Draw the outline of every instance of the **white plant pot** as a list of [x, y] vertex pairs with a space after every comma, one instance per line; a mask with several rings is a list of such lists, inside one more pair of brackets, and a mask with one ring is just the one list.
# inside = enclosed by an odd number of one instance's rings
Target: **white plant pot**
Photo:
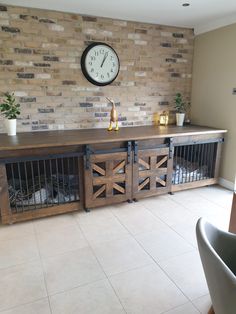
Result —
[[183, 126], [185, 115], [185, 113], [176, 113], [176, 125], [179, 126]]
[[17, 120], [15, 119], [6, 119], [5, 122], [6, 129], [9, 136], [13, 136], [16, 135], [16, 128]]

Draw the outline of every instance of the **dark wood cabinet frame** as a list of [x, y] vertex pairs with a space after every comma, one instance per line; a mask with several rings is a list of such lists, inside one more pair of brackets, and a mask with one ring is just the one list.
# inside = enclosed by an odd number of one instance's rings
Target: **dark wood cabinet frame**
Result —
[[[7, 224], [30, 219], [86, 209], [128, 201], [136, 200], [146, 197], [217, 183], [218, 179], [223, 136], [226, 131], [202, 127], [192, 126], [181, 128], [171, 127], [146, 127], [124, 128], [116, 133], [109, 133], [105, 130], [70, 131], [31, 133], [18, 134], [15, 140], [4, 135], [0, 135], [0, 207], [2, 224]], [[6, 169], [6, 163], [26, 157], [38, 157], [42, 159], [54, 154], [69, 154], [78, 154], [79, 196], [79, 201], [70, 202], [37, 209], [14, 213], [11, 208], [8, 191], [8, 181]], [[203, 145], [202, 143], [214, 143], [214, 174], [209, 178], [178, 184], [173, 184], [173, 173], [175, 148], [179, 145]], [[207, 159], [207, 150], [204, 155]]]

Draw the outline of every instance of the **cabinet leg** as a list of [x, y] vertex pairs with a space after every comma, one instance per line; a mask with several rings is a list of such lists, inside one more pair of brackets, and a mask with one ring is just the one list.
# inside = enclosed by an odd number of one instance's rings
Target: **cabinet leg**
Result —
[[174, 195], [174, 193], [172, 192], [168, 192], [169, 195]]
[[133, 203], [133, 200], [132, 199], [128, 199], [127, 202], [129, 203]]
[[133, 200], [134, 202], [138, 202], [138, 199], [134, 198]]
[[215, 314], [215, 312], [212, 306], [211, 307], [208, 312], [208, 314]]
[[92, 211], [88, 208], [84, 208], [85, 212], [89, 212]]

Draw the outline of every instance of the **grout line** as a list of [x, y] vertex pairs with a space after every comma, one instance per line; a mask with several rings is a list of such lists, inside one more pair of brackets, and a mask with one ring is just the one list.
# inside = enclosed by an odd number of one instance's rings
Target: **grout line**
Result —
[[202, 313], [195, 305], [191, 300], [191, 303], [194, 308], [195, 309], [197, 309], [195, 310], [201, 314]]
[[114, 277], [118, 275], [121, 275], [127, 273], [131, 271], [137, 270], [149, 267], [149, 266], [153, 266], [153, 264], [154, 266], [153, 261], [150, 261], [149, 263], [139, 266], [138, 266], [131, 268], [121, 271], [117, 272], [113, 274], [108, 275], [107, 274], [108, 278]]
[[[185, 238], [177, 231], [171, 226], [166, 223], [168, 222], [166, 222], [160, 217], [153, 214], [151, 210], [147, 207], [145, 206], [148, 206], [144, 204], [145, 209], [146, 209], [156, 218], [157, 218], [168, 227], [177, 234], [184, 240], [189, 244], [195, 249], [197, 249], [197, 247], [193, 245], [193, 243], [189, 241]], [[175, 200], [169, 199], [178, 205], [179, 206], [183, 207], [183, 209], [187, 210], [193, 217], [196, 216], [196, 217], [199, 216], [189, 210], [188, 207], [186, 207], [182, 204], [178, 202]], [[179, 193], [183, 192], [181, 191], [177, 192]], [[197, 220], [199, 218], [196, 218], [196, 222]], [[172, 197], [171, 195], [170, 197]]]
[[[183, 291], [177, 284], [164, 269], [150, 254], [146, 251], [144, 247], [142, 247], [141, 243], [140, 245], [143, 249], [150, 257], [154, 262], [165, 274], [176, 287], [177, 289], [181, 291], [181, 292], [186, 298], [190, 303], [191, 301], [191, 300]], [[180, 255], [178, 256], [180, 256], [190, 253], [188, 252], [186, 253], [184, 253]], [[175, 258], [174, 256], [173, 258]]]
[[[188, 302], [192, 304], [195, 309], [200, 313], [201, 313], [196, 307], [192, 301], [182, 290], [161, 266], [146, 250], [136, 239], [134, 234], [134, 238], [146, 253], [151, 257], [155, 264], [157, 264], [160, 268], [174, 284], [183, 294], [188, 300]], [[144, 208], [150, 212], [156, 220], [156, 218], [157, 218], [173, 231], [181, 237], [185, 242], [189, 244], [193, 247], [193, 251], [186, 252], [175, 256], [173, 258], [187, 254], [194, 251], [197, 251], [197, 248], [193, 246], [193, 244], [188, 241], [180, 234], [175, 230], [159, 217], [156, 217], [146, 206], [148, 205], [143, 204]], [[168, 314], [168, 311], [173, 310], [171, 309], [166, 312], [160, 313], [162, 314], [166, 313]], [[177, 204], [182, 206], [183, 205], [176, 202]], [[155, 229], [154, 229], [151, 231], [149, 232], [155, 231]], [[171, 258], [170, 258], [166, 260], [170, 260]], [[201, 298], [202, 296], [198, 297]], [[185, 208], [184, 205], [183, 208]], [[175, 309], [174, 307], [173, 309]]]
[[42, 260], [46, 260], [51, 258], [58, 257], [71, 253], [75, 252], [79, 250], [82, 250], [90, 247], [88, 246], [85, 247], [72, 249], [67, 251], [62, 252], [54, 254], [54, 255], [43, 256], [42, 254], [41, 258], [42, 256]]
[[[125, 233], [111, 240], [107, 240], [96, 242], [90, 241], [86, 236], [81, 227], [79, 222], [79, 218], [76, 218], [76, 222], [79, 228], [79, 229], [88, 243], [91, 248], [94, 246], [111, 242], [118, 240], [120, 240], [129, 236], [133, 236], [132, 235], [130, 232], [120, 221], [115, 215], [112, 211], [111, 209], [107, 209], [111, 214], [112, 216], [108, 218], [114, 218], [119, 225], [122, 225], [120, 226], [128, 232], [126, 233]], [[90, 214], [88, 213], [87, 213], [88, 215]]]
[[[50, 233], [53, 228], [51, 228], [51, 229], [47, 227], [45, 230], [38, 230], [36, 226], [34, 224], [33, 226], [35, 230], [35, 233], [36, 235], [44, 233]], [[75, 222], [71, 223], [73, 222], [69, 222], [59, 228], [57, 227], [58, 230], [67, 229], [73, 227], [73, 226], [76, 227], [76, 223]], [[57, 216], [53, 216], [49, 218], [53, 220], [54, 217], [58, 217]], [[64, 215], [69, 215], [65, 213]]]
[[[30, 234], [31, 236], [33, 235], [35, 239], [36, 244], [38, 251], [38, 256], [37, 260], [36, 258], [32, 260], [23, 262], [19, 264], [13, 265], [5, 268], [1, 268], [0, 270], [4, 269], [8, 269], [19, 266], [30, 264], [35, 262], [39, 262], [43, 275], [44, 278], [44, 272], [42, 266], [41, 260], [39, 247], [38, 242], [35, 231], [34, 225], [32, 222], [33, 232], [34, 233]], [[49, 303], [47, 289], [45, 281], [45, 277], [44, 279], [44, 282], [47, 295], [47, 296], [37, 299], [33, 301], [20, 304], [19, 304], [16, 306], [2, 310], [1, 309], [0, 313], [23, 306], [29, 305], [39, 301], [42, 300], [47, 299]], [[49, 305], [50, 311], [52, 314], [50, 304], [50, 302]]]
[[[127, 230], [130, 235], [136, 242], [140, 247], [152, 260], [165, 274], [169, 279], [176, 287], [185, 296], [189, 303], [191, 303], [194, 307], [200, 313], [199, 311], [192, 302], [191, 300], [182, 290], [169, 275], [158, 263], [145, 249], [136, 239], [135, 236], [129, 230], [115, 214], [109, 209], [113, 215], [123, 227]], [[144, 209], [148, 210], [148, 212], [152, 215], [155, 220], [159, 220], [166, 225], [167, 228], [169, 228], [182, 238], [185, 242], [189, 244], [193, 247], [193, 251], [198, 250], [193, 245], [193, 244], [188, 241], [164, 221], [160, 218], [155, 216], [148, 208], [146, 208], [145, 204], [141, 204]], [[128, 270], [112, 275], [111, 276], [111, 277], [119, 274], [128, 272], [136, 269], [140, 269], [148, 266], [152, 264], [148, 264], [140, 267], [138, 267]], [[106, 276], [114, 290], [117, 296], [116, 292], [109, 279], [109, 278], [104, 271], [105, 275]], [[191, 250], [190, 252], [186, 252], [178, 255], [179, 256], [187, 254], [191, 252], [192, 252]], [[91, 248], [96, 259], [97, 259], [92, 247]], [[178, 203], [173, 200], [173, 202], [178, 204], [182, 206], [183, 205]], [[149, 232], [155, 231], [155, 229], [154, 229]], [[98, 262], [101, 267], [102, 267], [99, 261]], [[121, 301], [119, 297], [118, 295], [118, 297], [121, 303]], [[183, 208], [185, 209], [184, 205]]]
[[[216, 205], [221, 208], [226, 208], [222, 206], [222, 205], [215, 201], [211, 199], [200, 193], [199, 192], [200, 189], [207, 188], [211, 188], [211, 186], [205, 186], [203, 187], [197, 188], [198, 191], [194, 191], [198, 194], [198, 196], [204, 200], [206, 200], [213, 204], [214, 205]], [[181, 203], [174, 199], [173, 200], [173, 201], [180, 205], [181, 205], [185, 208], [188, 209], [185, 205]], [[187, 191], [191, 191], [195, 189], [191, 189], [189, 190], [184, 190]], [[177, 191], [179, 192], [175, 192], [177, 193], [181, 193], [183, 191]], [[192, 213], [191, 210], [190, 212]], [[219, 186], [218, 184], [217, 186]]]
[[[140, 247], [153, 261], [166, 275], [177, 288], [178, 289], [179, 289], [186, 298], [188, 301], [192, 303], [191, 300], [182, 290], [169, 275], [158, 263], [146, 250], [136, 239], [132, 234], [131, 235]], [[179, 256], [190, 253], [188, 252], [184, 253], [179, 255]], [[160, 219], [165, 225], [170, 228], [167, 224]], [[123, 225], [121, 221], [120, 223], [127, 229], [126, 226]], [[194, 249], [196, 250], [197, 249], [193, 247], [193, 249]], [[154, 217], [156, 216], [152, 214]], [[145, 205], [144, 208], [146, 209]], [[176, 231], [175, 232], [178, 234]], [[187, 242], [185, 239], [184, 240]]]
[[[193, 249], [197, 249], [196, 248], [193, 244], [193, 243], [184, 238], [183, 235], [182, 235], [174, 229], [173, 228], [173, 227], [167, 224], [161, 217], [157, 216], [154, 215], [150, 209], [145, 206], [148, 206], [144, 204], [145, 209], [149, 211], [148, 212], [152, 214], [152, 215], [155, 219], [156, 220], [160, 220], [164, 225], [165, 223], [166, 227], [170, 229], [184, 240], [185, 242], [193, 247]], [[142, 233], [134, 235], [134, 237], [139, 235], [142, 234], [147, 233], [145, 232]], [[147, 232], [152, 232], [156, 230], [155, 228], [149, 231]]]
[[[150, 210], [143, 205], [144, 208], [153, 216], [154, 220], [158, 221], [159, 219], [164, 225], [165, 223], [166, 227], [170, 229], [179, 236], [188, 244], [193, 248], [191, 250], [184, 253], [179, 254], [174, 257], [180, 256], [186, 253], [189, 253], [196, 250], [196, 247], [195, 247], [181, 235], [173, 229], [164, 221], [160, 218], [155, 216]], [[131, 234], [127, 228], [123, 223], [124, 222], [120, 221], [119, 217], [117, 217], [118, 220], [122, 226], [126, 229], [139, 245], [143, 249], [142, 245], [139, 242], [136, 238], [136, 236], [137, 236], [148, 233], [153, 232], [158, 229], [156, 228], [154, 228], [149, 231], [136, 234]], [[170, 259], [172, 258], [169, 258], [166, 260]]]
[[35, 300], [30, 302], [20, 304], [13, 307], [7, 308], [0, 311], [0, 313], [3, 313], [7, 311], [7, 312], [18, 308], [23, 306], [32, 305], [30, 304], [34, 305], [33, 304], [42, 300], [48, 299], [47, 295], [46, 297], [45, 297], [38, 299]]
[[38, 254], [39, 254], [38, 259], [36, 259], [21, 263], [22, 264], [13, 265], [6, 268], [1, 268], [4, 269], [11, 269], [9, 268], [25, 265], [30, 264], [35, 262], [39, 262], [39, 263], [41, 267], [42, 272], [44, 280], [45, 289], [47, 294], [47, 296], [40, 298], [30, 302], [23, 303], [13, 307], [5, 309], [2, 311], [0, 311], [0, 313], [23, 306], [33, 304], [41, 300], [47, 299], [49, 304], [50, 311], [52, 314], [50, 303], [49, 301], [47, 288], [45, 279], [44, 272], [42, 264], [40, 252], [38, 242], [37, 236], [35, 232], [34, 225], [33, 226], [33, 234], [35, 238], [36, 246], [37, 244]]
[[[144, 203], [143, 205], [144, 209], [148, 211], [152, 216], [154, 220], [158, 221], [159, 220], [168, 228], [170, 229], [184, 240], [186, 243], [191, 245], [193, 249], [188, 252], [182, 253], [177, 256], [179, 256], [186, 253], [193, 252], [191, 251], [193, 250], [196, 250], [196, 248], [193, 244], [188, 241], [180, 234], [175, 230], [159, 217], [157, 217], [147, 208], [146, 207]], [[116, 217], [119, 222], [128, 232], [142, 248], [143, 250], [143, 248], [138, 241], [137, 242], [136, 236], [140, 236], [139, 235], [151, 232], [153, 232], [158, 229], [156, 228], [154, 228], [149, 231], [145, 232], [143, 232], [136, 234], [132, 234], [122, 221], [116, 215]]]
[[[42, 255], [40, 252], [39, 244], [38, 240], [38, 236], [41, 234], [46, 233], [50, 233], [50, 231], [49, 230], [45, 231], [40, 231], [39, 233], [36, 229], [35, 232], [35, 234], [37, 243], [38, 245], [39, 255], [41, 258], [43, 260], [58, 256], [64, 255], [68, 253], [78, 251], [76, 250], [84, 249], [89, 247], [89, 243], [88, 243], [87, 239], [83, 239], [86, 241], [86, 246], [80, 248], [80, 247], [75, 248], [71, 249], [61, 252], [54, 253], [53, 255]], [[75, 219], [75, 223], [71, 224], [61, 227], [61, 231], [63, 229], [67, 229], [71, 227], [71, 226], [75, 227], [76, 231], [78, 228], [78, 226], [75, 218], [72, 219]], [[57, 231], [60, 232], [59, 228]], [[78, 230], [82, 233], [80, 229]], [[65, 215], [67, 215], [66, 213]]]
[[[92, 246], [90, 246], [91, 251], [97, 262], [103, 272], [111, 287], [119, 302], [124, 312], [127, 314], [127, 312], [124, 307], [120, 298], [114, 288], [109, 278], [105, 272], [101, 264], [96, 255]], [[81, 229], [79, 225], [79, 222], [77, 221], [76, 220], [77, 224], [77, 225], [80, 230], [87, 241], [89, 242], [85, 235]]]
[[[186, 298], [189, 302], [191, 302], [190, 297], [189, 299], [181, 289], [173, 280], [168, 274], [156, 261], [145, 249], [136, 239], [132, 234], [131, 235], [136, 242], [139, 246], [153, 261], [165, 274], [176, 287], [177, 289], [181, 291], [181, 292]], [[125, 225], [123, 225], [123, 223], [117, 218], [123, 227], [127, 229], [129, 231]], [[144, 266], [141, 268], [149, 266], [147, 265], [145, 266]], [[133, 269], [129, 270], [129, 271], [133, 271], [131, 270]], [[166, 223], [165, 224], [169, 227]], [[185, 254], [187, 254], [186, 252]], [[182, 253], [181, 255], [183, 255]], [[145, 209], [145, 206], [144, 207]]]
[[35, 228], [35, 225], [33, 225], [36, 241], [39, 253], [40, 261], [41, 266], [43, 274], [44, 282], [47, 295], [48, 302], [51, 314], [53, 313], [52, 310], [51, 304], [49, 296], [47, 284], [46, 279], [45, 272], [44, 268], [41, 254], [38, 240], [38, 235]]
[[[34, 262], [39, 261], [41, 265], [44, 278], [45, 288], [46, 288], [47, 296], [34, 301], [29, 303], [20, 304], [12, 308], [5, 309], [4, 311], [8, 310], [22, 306], [35, 303], [36, 302], [47, 298], [51, 312], [52, 314], [52, 310], [49, 296], [46, 281], [44, 269], [43, 265], [42, 260], [59, 255], [63, 255], [74, 251], [81, 250], [79, 248], [54, 255], [45, 257], [42, 257], [39, 247], [38, 236], [41, 232], [37, 232], [35, 227], [34, 222], [32, 222], [33, 228], [33, 233], [35, 237], [37, 245], [39, 255], [39, 259], [36, 259], [7, 267], [7, 269]], [[170, 280], [183, 294], [186, 298], [194, 307], [198, 311], [199, 311], [193, 303], [184, 293], [159, 264], [154, 259], [136, 239], [135, 236], [129, 230], [115, 214], [112, 209], [108, 209], [112, 216], [116, 219], [118, 223], [126, 229], [128, 233], [126, 236], [130, 235], [137, 243], [141, 248], [152, 260], [166, 275]], [[79, 217], [72, 216], [75, 221], [75, 225], [81, 232], [87, 242], [88, 246], [84, 248], [90, 248], [93, 254], [101, 268], [105, 276], [109, 282], [123, 309], [127, 313], [109, 278], [109, 277], [105, 272], [96, 255], [93, 248], [84, 233], [79, 224]], [[155, 220], [159, 220], [181, 237], [188, 243], [196, 250], [196, 248], [190, 243], [180, 234], [159, 217], [153, 214], [150, 209], [147, 208], [145, 204], [139, 204], [152, 215]], [[152, 264], [148, 264], [142, 266], [130, 269], [110, 276], [110, 277], [137, 269], [146, 267]], [[84, 286], [103, 280], [104, 279], [98, 280], [86, 284], [80, 285], [71, 289], [55, 293], [58, 294], [75, 289], [79, 287]], [[181, 206], [185, 209], [187, 209], [190, 213], [195, 215], [190, 211], [184, 205], [173, 199], [171, 201]], [[208, 201], [221, 207], [219, 204], [213, 202], [207, 198], [199, 194], [199, 198], [200, 197]], [[200, 296], [193, 300], [196, 300], [206, 295], [205, 293], [203, 296]], [[188, 252], [178, 255], [179, 256], [190, 253]], [[149, 231], [150, 232], [157, 230], [155, 228]], [[121, 238], [110, 240], [113, 241], [121, 239]], [[171, 309], [166, 312], [162, 313], [168, 313]], [[130, 206], [127, 203], [126, 206]], [[101, 242], [105, 244], [107, 242]], [[6, 269], [5, 267], [1, 269]]]
[[49, 295], [49, 298], [58, 295], [69, 292], [75, 290], [79, 288], [82, 288], [90, 285], [93, 284], [104, 281], [107, 278], [105, 278], [101, 279], [93, 280], [93, 281], [82, 284], [77, 285], [66, 290], [63, 290], [55, 292]]
[[40, 258], [39, 256], [36, 258], [32, 259], [22, 262], [12, 265], [4, 267], [2, 267], [0, 268], [0, 272], [4, 270], [8, 270], [15, 267], [19, 267], [23, 265], [30, 264], [37, 262], [40, 262]]
[[[200, 313], [205, 314], [199, 310], [193, 302], [201, 298], [208, 296], [210, 297], [209, 293], [207, 294], [205, 294], [201, 296], [196, 298], [197, 299], [194, 299], [191, 301], [193, 305]], [[211, 304], [213, 303], [209, 304], [209, 308], [213, 305]]]
[[177, 309], [177, 310], [181, 307], [186, 305], [190, 303], [192, 305], [193, 305], [194, 309], [197, 309], [195, 310], [199, 313], [201, 313], [192, 303], [193, 302], [188, 302], [186, 303], [181, 305], [170, 309], [170, 310], [159, 313], [162, 314], [168, 314], [169, 312]]
[[[82, 248], [78, 248], [74, 250], [67, 251], [62, 253], [58, 253], [54, 255], [43, 257], [42, 256], [42, 260], [46, 260], [46, 259], [55, 257], [65, 255], [69, 253], [74, 252], [85, 249], [90, 249], [91, 252], [94, 256], [97, 261], [97, 258], [89, 242], [81, 229], [76, 218], [75, 219], [75, 224], [74, 226], [79, 229], [80, 233], [81, 232], [85, 239], [88, 245], [87, 246]], [[104, 280], [105, 278], [104, 279], [100, 279], [91, 281], [90, 282], [77, 285], [71, 288], [66, 290], [62, 290], [55, 293], [49, 295], [50, 297], [55, 295], [63, 293], [68, 291], [73, 290], [80, 287], [86, 286], [90, 284]], [[103, 272], [104, 274], [103, 268], [98, 261], [99, 266], [100, 264], [101, 269]], [[113, 240], [110, 242], [122, 239], [120, 238], [118, 239]], [[102, 242], [102, 244], [106, 243], [107, 242]], [[126, 238], [129, 235], [125, 235]], [[145, 264], [144, 266], [140, 266], [142, 267], [146, 266]], [[105, 277], [107, 277], [106, 275], [105, 273]], [[139, 268], [141, 267], [136, 267]], [[132, 270], [131, 268], [130, 270]]]

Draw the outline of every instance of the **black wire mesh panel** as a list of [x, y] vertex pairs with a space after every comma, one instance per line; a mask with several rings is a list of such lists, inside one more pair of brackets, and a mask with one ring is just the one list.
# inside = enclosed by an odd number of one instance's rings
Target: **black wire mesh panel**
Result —
[[78, 156], [54, 156], [50, 158], [32, 159], [15, 161], [6, 163], [7, 176], [10, 203], [13, 214], [41, 208], [79, 201], [79, 188], [78, 165]]
[[177, 146], [175, 147], [173, 168], [172, 183], [174, 185], [187, 183], [214, 178], [215, 167], [217, 147], [218, 143], [214, 142], [212, 143], [206, 143], [187, 145]]

